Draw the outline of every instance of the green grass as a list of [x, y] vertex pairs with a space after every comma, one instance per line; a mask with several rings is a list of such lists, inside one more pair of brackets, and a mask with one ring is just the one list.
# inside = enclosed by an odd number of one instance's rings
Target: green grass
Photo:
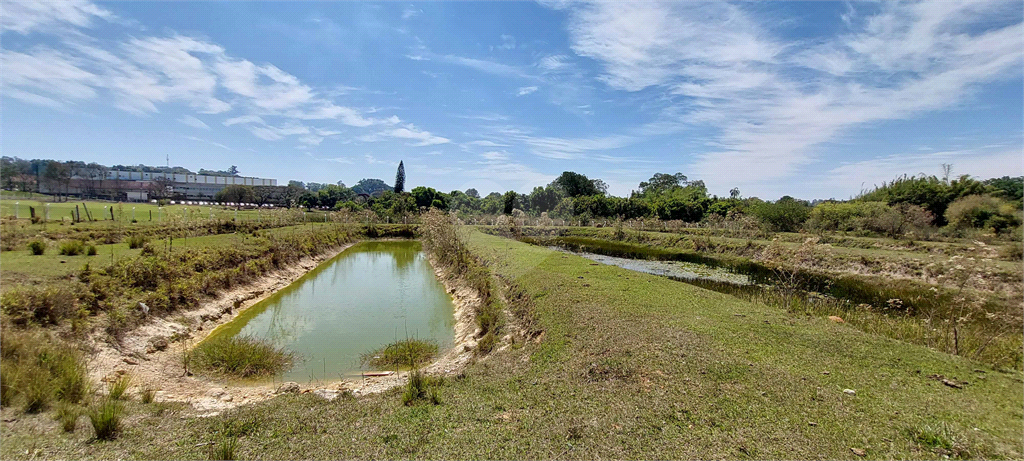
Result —
[[124, 409], [124, 405], [119, 401], [112, 399], [105, 399], [89, 413], [90, 421], [94, 429], [96, 439], [101, 440], [114, 440], [118, 435], [121, 430], [121, 420]]
[[[858, 459], [849, 449], [865, 449], [867, 458], [935, 459], [966, 453], [975, 458], [1021, 458], [1020, 434], [1024, 428], [1022, 374], [997, 372], [980, 363], [874, 335], [823, 319], [792, 314], [677, 282], [609, 266], [593, 266], [589, 260], [475, 232], [469, 240], [472, 250], [490, 262], [489, 268], [523, 288], [534, 305], [537, 327], [544, 331], [540, 343], [520, 341], [469, 366], [463, 373], [438, 384], [442, 405], [403, 405], [404, 387], [378, 395], [328, 402], [309, 394], [285, 395], [208, 418], [158, 417], [127, 404], [130, 421], [115, 441], [94, 444], [37, 429], [40, 416], [26, 415], [14, 423], [4, 423], [0, 459], [20, 458], [26, 449], [38, 449], [51, 458], [199, 459], [208, 457], [209, 443], [230, 421], [260, 421], [256, 429], [235, 433], [239, 445], [270, 459], [378, 458], [487, 459], [581, 458], [666, 459], [726, 458], [733, 459]], [[928, 376], [935, 374], [970, 383], [956, 390]]]
[[388, 369], [418, 367], [430, 362], [437, 356], [438, 346], [436, 342], [411, 338], [392, 343], [361, 355], [361, 364], [377, 369]]
[[252, 378], [272, 375], [288, 370], [295, 358], [294, 354], [274, 345], [268, 341], [248, 336], [222, 336], [199, 343], [191, 352], [190, 367], [198, 371], [240, 378]]

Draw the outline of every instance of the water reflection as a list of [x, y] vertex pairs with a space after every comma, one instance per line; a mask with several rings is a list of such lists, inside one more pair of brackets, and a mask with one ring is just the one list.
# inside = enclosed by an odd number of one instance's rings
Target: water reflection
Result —
[[210, 335], [250, 335], [271, 340], [303, 357], [303, 361], [278, 378], [300, 382], [327, 379], [359, 372], [359, 355], [406, 336], [437, 341], [443, 350], [451, 346], [454, 323], [452, 301], [436, 277], [418, 242], [396, 241], [392, 242], [367, 242], [356, 245], [310, 272], [302, 278], [246, 311]]

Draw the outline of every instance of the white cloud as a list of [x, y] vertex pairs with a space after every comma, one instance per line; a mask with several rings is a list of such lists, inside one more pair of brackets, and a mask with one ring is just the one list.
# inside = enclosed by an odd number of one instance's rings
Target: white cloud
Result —
[[629, 145], [636, 141], [635, 137], [621, 135], [587, 138], [536, 137], [525, 135], [516, 135], [512, 138], [524, 143], [530, 147], [532, 153], [541, 157], [552, 159], [578, 159], [583, 158], [585, 153], [591, 151], [600, 151], [620, 148]]
[[429, 131], [420, 130], [410, 123], [403, 127], [385, 130], [375, 134], [363, 136], [359, 138], [363, 142], [375, 142], [387, 137], [394, 138], [407, 139], [419, 141], [408, 145], [415, 147], [431, 146], [432, 145], [445, 144], [451, 142], [448, 138], [432, 135]]
[[503, 152], [493, 151], [489, 151], [480, 155], [486, 160], [491, 161], [502, 161], [508, 159], [508, 154]]
[[201, 138], [194, 136], [182, 136], [187, 139], [208, 144], [227, 150], [233, 150], [227, 146], [223, 144], [211, 141]]
[[306, 136], [302, 136], [298, 138], [298, 141], [305, 144], [313, 146], [318, 145], [326, 138], [320, 136], [312, 135], [308, 135]]
[[36, 31], [68, 26], [83, 27], [90, 27], [95, 19], [111, 20], [118, 19], [113, 13], [94, 4], [87, 0], [40, 1], [36, 0], [6, 0], [0, 4], [0, 31], [10, 31], [25, 34]]
[[178, 121], [188, 126], [201, 129], [210, 130], [209, 126], [201, 120], [193, 116], [189, 115], [185, 115], [181, 118]]
[[499, 49], [511, 50], [516, 48], [516, 40], [514, 36], [510, 35], [503, 34], [500, 36], [502, 44], [497, 47]]
[[518, 90], [518, 96], [522, 96], [530, 94], [537, 91], [539, 87], [535, 86], [528, 86], [526, 87], [520, 87]]
[[410, 5], [403, 10], [401, 18], [404, 20], [406, 20], [422, 14], [422, 10], [419, 10]]
[[1023, 35], [1019, 17], [1010, 25], [998, 25], [1012, 5], [1004, 2], [882, 4], [881, 12], [863, 20], [849, 13], [851, 32], [809, 47], [777, 38], [740, 5], [681, 3], [602, 3], [571, 7], [569, 31], [573, 50], [602, 64], [601, 80], [612, 88], [632, 92], [652, 88], [670, 101], [658, 121], [647, 126], [648, 134], [677, 132], [689, 126], [714, 127], [717, 151], [699, 155], [692, 167], [695, 175], [726, 177], [740, 183], [769, 182], [788, 177], [817, 160], [813, 147], [836, 139], [852, 127], [873, 122], [911, 118], [923, 112], [951, 108], [968, 97], [979, 84], [1019, 76], [1021, 62], [1020, 43]]
[[227, 119], [222, 123], [226, 126], [231, 126], [237, 124], [245, 124], [250, 123], [265, 124], [265, 121], [261, 117], [254, 115], [246, 115]]

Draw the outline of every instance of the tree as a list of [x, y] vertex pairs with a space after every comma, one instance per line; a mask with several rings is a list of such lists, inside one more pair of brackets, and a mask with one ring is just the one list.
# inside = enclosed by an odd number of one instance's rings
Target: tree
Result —
[[673, 175], [660, 173], [656, 173], [650, 179], [639, 184], [640, 192], [643, 195], [659, 195], [675, 188], [684, 186], [688, 184], [686, 176], [681, 173], [677, 173]]
[[404, 191], [405, 175], [404, 162], [400, 161], [397, 171], [395, 180], [394, 191], [396, 193], [401, 193]]
[[599, 179], [592, 179], [591, 181], [593, 185], [595, 190], [601, 194], [606, 194], [608, 189], [608, 185], [603, 180]]
[[393, 191], [392, 187], [386, 184], [383, 180], [377, 179], [369, 179], [363, 178], [351, 189], [358, 194], [378, 195], [385, 191]]
[[734, 199], [738, 199], [741, 198], [740, 189], [735, 187], [730, 190], [730, 198]]
[[508, 191], [502, 196], [503, 210], [504, 214], [511, 215], [515, 205], [518, 194], [513, 191]]
[[230, 175], [235, 176], [239, 175], [239, 171], [237, 167], [238, 166], [233, 165], [225, 172]]
[[226, 202], [238, 204], [252, 202], [254, 201], [254, 194], [251, 186], [241, 185], [229, 185], [215, 194], [214, 199], [219, 202]]
[[552, 183], [562, 190], [567, 196], [572, 197], [595, 195], [601, 194], [593, 182], [586, 176], [578, 173], [565, 171]]
[[318, 192], [325, 187], [325, 184], [318, 183], [312, 182], [308, 182], [310, 183], [306, 183], [306, 189], [310, 191], [311, 192], [316, 193]]
[[476, 199], [480, 199], [480, 196], [478, 192], [475, 188], [470, 188], [465, 191], [466, 195], [472, 198]]
[[294, 180], [290, 180], [288, 183], [288, 187], [296, 187], [301, 189], [305, 189], [305, 185], [303, 182]]
[[414, 199], [417, 207], [422, 208], [428, 208], [432, 207], [444, 210], [448, 209], [448, 197], [444, 194], [432, 188], [422, 186], [418, 186], [411, 191], [410, 193]]
[[525, 200], [529, 205], [530, 211], [534, 213], [538, 213], [548, 212], [554, 209], [562, 198], [559, 194], [557, 188], [550, 186], [544, 187], [536, 186]]

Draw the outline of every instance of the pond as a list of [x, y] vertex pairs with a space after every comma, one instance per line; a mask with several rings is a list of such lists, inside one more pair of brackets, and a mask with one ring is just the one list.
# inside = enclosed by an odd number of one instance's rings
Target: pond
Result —
[[246, 335], [269, 340], [300, 357], [291, 369], [273, 379], [301, 382], [326, 381], [360, 375], [360, 355], [400, 339], [413, 338], [435, 341], [442, 352], [452, 346], [455, 320], [453, 302], [436, 276], [419, 243], [415, 241], [360, 242], [320, 265], [293, 283], [246, 310], [234, 319], [211, 333], [210, 338], [226, 335]]
[[604, 264], [613, 265], [630, 270], [687, 281], [698, 281], [702, 280], [737, 285], [747, 285], [752, 284], [750, 276], [730, 271], [724, 268], [702, 264], [683, 261], [663, 261], [625, 258], [578, 251], [573, 251], [557, 247], [549, 247], [556, 250], [570, 253]]

